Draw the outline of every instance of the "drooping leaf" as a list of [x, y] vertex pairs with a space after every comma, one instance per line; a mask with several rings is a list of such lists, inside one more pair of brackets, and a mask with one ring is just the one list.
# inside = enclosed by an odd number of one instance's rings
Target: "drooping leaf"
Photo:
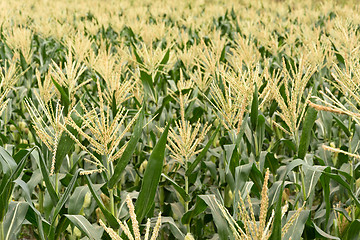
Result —
[[170, 230], [176, 239], [184, 239], [185, 237], [184, 233], [181, 231], [173, 219], [174, 218], [168, 217], [163, 217], [162, 216], [161, 221], [163, 225], [164, 223], [169, 225]]
[[41, 214], [35, 207], [31, 199], [31, 197], [29, 189], [27, 185], [23, 180], [19, 179], [13, 181], [20, 186], [23, 192], [24, 196], [25, 199], [30, 208], [35, 215], [36, 227], [38, 229], [40, 237], [41, 240], [45, 240], [46, 239], [45, 236], [49, 232], [50, 228], [50, 224], [43, 218]]
[[10, 155], [4, 148], [0, 146], [0, 162], [2, 166], [2, 172], [6, 175], [11, 175], [15, 170], [17, 166], [17, 164], [13, 158]]
[[68, 215], [66, 214], [65, 216], [81, 231], [90, 239], [93, 240], [100, 240], [103, 233], [103, 229], [100, 227], [94, 227], [84, 216], [80, 215]]
[[313, 222], [312, 222], [315, 229], [318, 234], [322, 237], [326, 239], [329, 239], [340, 240], [340, 238], [333, 236], [325, 232], [320, 228]]
[[163, 177], [171, 183], [171, 184], [180, 195], [183, 199], [185, 201], [190, 201], [190, 197], [185, 191], [182, 187], [181, 187], [173, 180], [169, 177], [163, 173], [160, 175]]
[[104, 215], [109, 224], [113, 229], [117, 229], [120, 227], [116, 219], [107, 209], [104, 205], [102, 201], [98, 195], [92, 182], [89, 176], [87, 174], [85, 177], [89, 188], [91, 193], [97, 204], [100, 209]]

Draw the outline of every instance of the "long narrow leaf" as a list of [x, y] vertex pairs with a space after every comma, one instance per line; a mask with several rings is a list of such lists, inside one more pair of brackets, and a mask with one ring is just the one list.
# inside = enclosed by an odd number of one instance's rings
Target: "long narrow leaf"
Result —
[[60, 212], [62, 208], [67, 201], [70, 196], [71, 193], [74, 187], [79, 174], [79, 172], [83, 169], [78, 169], [75, 173], [65, 191], [61, 198], [59, 199], [58, 203], [55, 208], [55, 210], [53, 216], [53, 220], [52, 222], [54, 223], [56, 218]]
[[186, 193], [184, 189], [179, 186], [176, 182], [169, 177], [163, 173], [162, 172], [161, 176], [168, 180], [173, 186], [178, 193], [180, 194], [184, 201], [190, 201], [190, 196]]
[[193, 172], [196, 167], [206, 155], [206, 154], [212, 143], [216, 137], [216, 136], [220, 129], [220, 125], [219, 125], [214, 132], [204, 148], [199, 154], [194, 161], [188, 168], [186, 172], [186, 175], [189, 176]]
[[311, 132], [317, 116], [317, 112], [314, 108], [310, 108], [307, 110], [307, 114], [305, 118], [302, 132], [299, 147], [298, 152], [298, 156], [300, 159], [304, 159], [310, 143]]
[[65, 215], [75, 226], [85, 234], [88, 238], [92, 240], [96, 240], [101, 239], [101, 236], [103, 232], [103, 230], [94, 228], [94, 226], [90, 224], [90, 223], [84, 216], [80, 215]]
[[49, 194], [54, 206], [56, 206], [58, 202], [59, 199], [56, 193], [53, 185], [51, 181], [50, 180], [49, 175], [50, 175], [43, 158], [42, 155], [41, 150], [37, 147], [36, 146], [38, 154], [37, 164], [38, 164], [41, 171], [43, 177], [43, 181], [44, 181]]
[[49, 226], [51, 225], [43, 218], [41, 214], [35, 207], [31, 199], [31, 197], [29, 189], [27, 185], [23, 180], [19, 179], [15, 180], [14, 182], [17, 184], [22, 188], [24, 198], [30, 207], [32, 211], [36, 214], [36, 218], [37, 226], [36, 226], [39, 232], [41, 240], [45, 240], [45, 235], [43, 225], [43, 223]]
[[154, 202], [156, 192], [160, 178], [163, 166], [165, 149], [166, 145], [168, 132], [170, 126], [170, 122], [168, 124], [154, 148], [150, 156], [147, 167], [145, 171], [140, 192], [138, 198], [136, 202], [136, 207], [135, 211], [139, 222], [141, 222], [144, 218]]
[[85, 177], [91, 193], [93, 197], [97, 203], [98, 206], [104, 215], [106, 219], [112, 228], [117, 229], [120, 227], [116, 219], [106, 208], [96, 192], [96, 191], [89, 176], [87, 174]]
[[111, 189], [118, 183], [121, 177], [121, 175], [123, 171], [129, 162], [132, 156], [138, 142], [141, 136], [143, 126], [144, 122], [144, 108], [142, 108], [140, 114], [140, 115], [134, 128], [134, 131], [132, 135], [126, 148], [121, 157], [117, 162], [116, 160], [116, 165], [113, 176], [110, 179], [108, 183], [108, 188]]

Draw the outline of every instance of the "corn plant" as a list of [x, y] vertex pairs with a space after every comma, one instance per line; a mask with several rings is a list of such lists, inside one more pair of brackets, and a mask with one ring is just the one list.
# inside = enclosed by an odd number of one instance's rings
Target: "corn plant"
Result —
[[359, 6], [354, 0], [314, 1], [269, 0], [257, 1], [108, 1], [83, 0], [75, 1], [29, 1], [0, 1], [0, 239], [188, 239], [359, 239], [360, 235], [360, 150], [359, 39]]

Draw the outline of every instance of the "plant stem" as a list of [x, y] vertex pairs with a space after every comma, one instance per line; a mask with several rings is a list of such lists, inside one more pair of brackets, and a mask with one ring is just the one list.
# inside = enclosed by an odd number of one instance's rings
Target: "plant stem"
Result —
[[[185, 191], [187, 195], [188, 193], [188, 178], [185, 174]], [[188, 212], [189, 208], [189, 202], [187, 201], [185, 201], [185, 213]], [[187, 233], [190, 233], [190, 224], [188, 224], [186, 225], [187, 231]], [[187, 165], [187, 161], [185, 164]], [[187, 166], [186, 169], [187, 171]]]
[[[114, 198], [114, 189], [109, 189], [110, 201], [110, 211], [112, 214], [112, 215], [116, 217], [115, 214], [116, 212]], [[110, 158], [107, 154], [105, 157], [105, 162], [110, 174], [108, 177], [110, 179], [114, 172], [114, 169], [112, 161], [109, 161]]]
[[[187, 195], [188, 193], [188, 178], [189, 177], [185, 176], [185, 191]], [[188, 210], [189, 205], [188, 201], [185, 201], [185, 212], [189, 211]]]
[[[356, 185], [354, 177], [354, 172], [353, 159], [351, 159], [350, 162], [350, 174], [351, 178], [350, 185], [352, 191], [355, 190], [356, 192]], [[356, 208], [355, 204], [352, 204], [351, 207], [351, 211], [352, 219], [355, 220], [356, 218]]]
[[7, 108], [5, 108], [4, 115], [4, 134], [6, 137], [7, 133]]
[[[355, 176], [354, 165], [354, 159], [352, 156], [350, 159], [350, 174], [351, 178], [350, 185], [351, 191], [356, 191], [356, 184], [354, 176]], [[353, 203], [351, 206], [351, 211], [352, 219], [355, 220], [356, 218], [356, 207]], [[353, 139], [354, 135], [352, 134], [350, 138], [349, 144], [349, 148], [348, 150], [351, 154], [352, 150], [352, 146], [351, 143]], [[351, 128], [351, 122], [349, 119], [349, 131]]]
[[42, 213], [43, 213], [43, 209], [44, 195], [43, 191], [42, 191], [40, 187], [39, 192], [39, 212]]
[[4, 240], [4, 225], [3, 221], [0, 221], [0, 240]]
[[[188, 181], [188, 177], [185, 173], [184, 177], [185, 185], [185, 193], [188, 195], [189, 190], [188, 185], [189, 185]], [[189, 201], [186, 201], [184, 198], [184, 207], [185, 213], [187, 213], [189, 209]], [[184, 165], [185, 171], [186, 174], [188, 167], [188, 160], [185, 156], [184, 160], [185, 166]], [[190, 233], [190, 223], [185, 225], [187, 229], [187, 233]]]
[[301, 180], [303, 192], [303, 196], [305, 202], [306, 200], [306, 195], [305, 180], [304, 173], [302, 167], [300, 168]]
[[164, 207], [165, 197], [164, 188], [163, 186], [159, 186], [159, 193], [160, 197], [159, 195], [160, 207], [160, 211], [163, 212], [164, 212]]
[[113, 216], [115, 216], [115, 209], [114, 198], [113, 191], [114, 191], [113, 189], [109, 189], [110, 199], [110, 208], [112, 209], [110, 209]]
[[[55, 191], [57, 196], [59, 196], [59, 173], [56, 173], [55, 176]], [[56, 225], [58, 224], [59, 216], [57, 216], [55, 220]]]
[[59, 176], [59, 175], [57, 172], [55, 175], [55, 191], [58, 196], [59, 194], [59, 182], [58, 184], [59, 180], [58, 182]]

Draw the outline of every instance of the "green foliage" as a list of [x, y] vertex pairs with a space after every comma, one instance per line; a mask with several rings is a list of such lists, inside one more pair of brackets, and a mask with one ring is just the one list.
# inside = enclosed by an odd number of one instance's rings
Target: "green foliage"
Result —
[[[243, 239], [261, 239], [264, 233], [266, 239], [360, 239], [360, 52], [359, 9], [350, 1], [341, 5], [330, 2], [298, 1], [193, 1], [164, 2], [160, 1], [127, 2], [83, 0], [79, 1], [51, 1], [46, 5], [40, 1], [30, 0], [21, 3], [6, 1], [0, 5], [0, 240], [25, 238], [38, 239], [108, 239], [140, 234], [155, 228], [155, 222], [161, 221], [158, 239]], [[248, 228], [250, 223], [260, 231], [254, 234]], [[134, 199], [135, 208], [125, 200]], [[125, 225], [131, 227], [126, 233]], [[151, 227], [147, 228], [147, 218]]]

